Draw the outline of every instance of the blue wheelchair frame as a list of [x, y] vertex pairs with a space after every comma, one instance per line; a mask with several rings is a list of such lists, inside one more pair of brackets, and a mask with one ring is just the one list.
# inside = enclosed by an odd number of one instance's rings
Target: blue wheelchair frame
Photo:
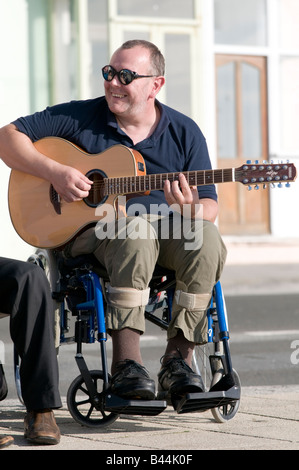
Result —
[[[107, 363], [106, 343], [107, 337], [105, 322], [105, 298], [102, 285], [99, 276], [92, 269], [74, 269], [76, 282], [83, 287], [87, 298], [80, 302], [73, 307], [73, 314], [77, 317], [75, 329], [75, 340], [77, 347], [75, 358], [80, 374], [71, 384], [67, 396], [68, 409], [75, 420], [81, 424], [92, 427], [110, 425], [120, 414], [139, 415], [157, 415], [166, 409], [167, 405], [166, 399], [146, 400], [126, 400], [111, 393], [109, 389], [110, 378]], [[208, 343], [214, 343], [216, 338], [218, 343], [223, 345], [223, 355], [217, 345], [214, 353], [210, 357], [210, 366], [215, 377], [234, 376], [234, 384], [225, 390], [206, 391], [202, 393], [193, 393], [180, 397], [174, 397], [172, 404], [177, 413], [212, 410], [213, 415], [218, 422], [224, 422], [234, 417], [239, 407], [241, 386], [237, 373], [233, 370], [229, 347], [229, 336], [225, 304], [220, 281], [214, 287], [210, 306], [207, 311], [208, 321]], [[152, 289], [154, 293], [148, 308], [146, 307], [145, 318], [166, 331], [171, 317], [171, 311], [175, 280], [168, 280], [166, 275], [166, 280], [159, 283], [159, 287]], [[97, 341], [100, 343], [102, 370], [96, 371], [89, 371], [82, 352], [82, 343], [93, 343]], [[65, 333], [68, 329], [64, 312], [60, 315], [61, 321], [61, 332], [60, 345], [67, 341]], [[160, 319], [154, 312], [166, 306], [166, 314]], [[166, 300], [161, 301], [155, 297], [158, 292], [167, 292]], [[87, 407], [83, 412], [81, 406]], [[83, 393], [83, 397], [77, 397]]]

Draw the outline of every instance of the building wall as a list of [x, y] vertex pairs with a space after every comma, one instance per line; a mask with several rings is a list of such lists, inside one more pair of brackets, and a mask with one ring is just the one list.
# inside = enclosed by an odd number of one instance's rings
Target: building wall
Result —
[[[3, 126], [20, 115], [25, 114], [29, 112], [29, 61], [28, 38], [27, 5], [26, 0], [12, 0], [10, 1], [0, 0], [0, 42], [1, 46], [0, 51], [0, 126]], [[7, 201], [7, 190], [10, 171], [2, 161], [0, 161], [0, 212], [1, 222], [0, 241], [1, 247], [0, 252], [0, 256], [14, 257], [22, 259], [26, 259], [27, 255], [32, 252], [32, 248], [20, 240], [12, 226], [9, 215]]]
[[[101, 10], [96, 23], [96, 15], [87, 22], [89, 12], [97, 12], [97, 0], [8, 0], [0, 0], [0, 39], [1, 43], [0, 56], [0, 127], [19, 116], [33, 112], [55, 102], [76, 98], [86, 98], [102, 92], [100, 76], [100, 68], [115, 46], [115, 32], [120, 40], [124, 34], [141, 34], [141, 30], [152, 40], [158, 39], [158, 46], [165, 47], [162, 34], [172, 32], [188, 35], [190, 30], [194, 31], [190, 55], [193, 65], [192, 100], [191, 114], [201, 127], [207, 139], [213, 164], [216, 165], [216, 158], [214, 56], [215, 51], [213, 29], [213, 0], [196, 0], [196, 16], [194, 20], [184, 19], [180, 24], [172, 18], [151, 18], [130, 19], [117, 16], [115, 0], [111, 0], [107, 5], [101, 0]], [[299, 237], [299, 225], [298, 218], [292, 207], [294, 201], [299, 201], [299, 182], [286, 189], [276, 189], [271, 192], [271, 236], [280, 238]], [[265, 48], [264, 53], [269, 55], [269, 152], [281, 158], [285, 157], [285, 149], [280, 138], [282, 124], [279, 118], [282, 105], [281, 84], [278, 80], [279, 70], [270, 50]], [[25, 259], [33, 250], [19, 238], [11, 225], [7, 204], [7, 193], [9, 169], [0, 161], [1, 232], [0, 237], [2, 255]], [[294, 107], [291, 116], [295, 118], [299, 100], [297, 87], [294, 87]], [[292, 148], [290, 157], [299, 165], [298, 157]], [[276, 29], [278, 18], [272, 17], [273, 33]], [[168, 81], [175, 80], [177, 76], [174, 68], [173, 75], [167, 76]], [[296, 73], [299, 74], [299, 65], [295, 63]], [[174, 64], [177, 57], [168, 57]], [[107, 24], [108, 15], [112, 19], [111, 24]], [[167, 95], [162, 95], [161, 100], [167, 100]]]

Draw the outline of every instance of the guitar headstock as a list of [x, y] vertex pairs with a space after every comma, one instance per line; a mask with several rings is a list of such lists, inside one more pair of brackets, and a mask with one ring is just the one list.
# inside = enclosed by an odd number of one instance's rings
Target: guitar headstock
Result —
[[296, 177], [296, 167], [291, 163], [266, 163], [244, 164], [240, 167], [235, 169], [235, 181], [236, 181], [248, 186], [248, 189], [252, 189], [251, 185], [253, 185], [255, 189], [259, 189], [259, 185], [265, 188], [269, 183], [272, 187], [277, 183], [277, 187], [282, 187], [285, 182], [285, 187], [289, 187], [291, 182], [295, 181]]

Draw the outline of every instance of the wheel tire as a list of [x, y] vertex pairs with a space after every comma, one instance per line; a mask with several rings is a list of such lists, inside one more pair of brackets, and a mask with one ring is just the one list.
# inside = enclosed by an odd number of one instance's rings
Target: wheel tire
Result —
[[[240, 403], [240, 400], [237, 400], [232, 403], [223, 405], [216, 408], [211, 409], [212, 414], [215, 420], [219, 423], [224, 423], [234, 418], [234, 417], [238, 411]], [[214, 374], [211, 386], [215, 385], [224, 375], [224, 370], [220, 369]], [[241, 384], [240, 379], [237, 372], [233, 368], [233, 375], [235, 380], [235, 384], [241, 389]]]
[[69, 388], [67, 394], [67, 403], [68, 409], [73, 418], [81, 425], [94, 428], [97, 427], [106, 427], [112, 424], [117, 419], [119, 415], [115, 413], [108, 413], [104, 411], [103, 397], [102, 388], [99, 383], [99, 381], [103, 381], [103, 371], [93, 370], [90, 373], [98, 394], [99, 403], [95, 405], [91, 399], [83, 378], [81, 375], [74, 379]]

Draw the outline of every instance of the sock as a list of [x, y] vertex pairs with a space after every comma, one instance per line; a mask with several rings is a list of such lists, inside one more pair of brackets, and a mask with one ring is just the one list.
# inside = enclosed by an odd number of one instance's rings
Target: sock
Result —
[[180, 329], [176, 336], [172, 338], [168, 341], [165, 353], [162, 360], [162, 365], [168, 362], [170, 358], [169, 356], [180, 357], [191, 367], [192, 363], [192, 359], [193, 351], [195, 344], [191, 342], [184, 337], [183, 333]]
[[115, 367], [117, 363], [126, 359], [131, 359], [142, 365], [143, 365], [140, 349], [140, 331], [129, 328], [125, 328], [120, 330], [114, 330], [111, 332], [113, 349], [111, 371], [112, 375], [116, 372]]

